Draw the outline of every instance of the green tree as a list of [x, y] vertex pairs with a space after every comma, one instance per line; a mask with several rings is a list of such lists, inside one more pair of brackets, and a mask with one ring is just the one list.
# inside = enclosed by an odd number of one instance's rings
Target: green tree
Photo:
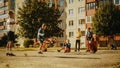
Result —
[[45, 23], [47, 26], [47, 31], [46, 29], [47, 35], [48, 36], [58, 36], [63, 33], [63, 30], [58, 26], [61, 22], [61, 20], [59, 20], [62, 11], [59, 10], [59, 7], [55, 7], [54, 4], [51, 6], [50, 7], [49, 3], [43, 2], [38, 2], [38, 0], [29, 0], [29, 1], [25, 3], [22, 7], [23, 8], [20, 8], [18, 12], [19, 13], [18, 22], [19, 26], [20, 24], [19, 34], [20, 36], [25, 37], [32, 38], [36, 38], [38, 30], [42, 24], [43, 23]]
[[92, 26], [93, 28], [93, 32], [99, 36], [109, 37], [108, 38], [108, 40], [106, 40], [106, 45], [110, 46], [111, 44], [115, 44], [114, 37], [115, 36], [119, 34], [120, 34], [120, 29], [119, 31], [120, 27], [120, 11], [114, 4], [110, 2], [111, 3], [107, 3], [99, 7], [94, 16], [93, 17], [93, 22]]
[[97, 35], [102, 36], [113, 36], [117, 34], [120, 34], [120, 29], [119, 31], [120, 27], [120, 10], [112, 3], [107, 3], [99, 7], [94, 16], [93, 17], [93, 25], [92, 23], [93, 30]]

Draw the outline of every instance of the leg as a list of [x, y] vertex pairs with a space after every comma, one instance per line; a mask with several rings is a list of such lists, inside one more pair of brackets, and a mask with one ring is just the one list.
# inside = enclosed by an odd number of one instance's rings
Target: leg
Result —
[[57, 50], [59, 52], [64, 49], [65, 49], [64, 45], [62, 48]]
[[10, 45], [9, 44], [10, 42], [8, 40], [6, 47], [6, 55], [7, 57], [10, 53]]
[[80, 40], [77, 40], [78, 44], [78, 51], [80, 51]]
[[43, 54], [42, 51], [42, 44], [40, 44], [39, 48], [39, 52], [37, 53], [42, 54]]
[[47, 44], [44, 42], [41, 48], [42, 51], [45, 52], [47, 51]]
[[13, 43], [12, 41], [9, 41], [7, 45], [7, 50], [9, 51], [5, 54], [8, 56], [8, 55], [11, 56], [16, 56], [12, 53], [12, 49]]
[[75, 53], [77, 50], [77, 41], [76, 39], [75, 48]]

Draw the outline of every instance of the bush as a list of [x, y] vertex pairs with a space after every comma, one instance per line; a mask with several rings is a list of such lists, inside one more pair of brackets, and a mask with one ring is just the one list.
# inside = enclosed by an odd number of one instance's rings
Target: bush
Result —
[[23, 44], [25, 48], [31, 47], [29, 46], [34, 44], [34, 41], [30, 39], [25, 39]]
[[1, 36], [0, 43], [0, 47], [4, 47], [3, 46], [5, 47], [7, 44], [7, 35], [6, 35], [2, 37]]

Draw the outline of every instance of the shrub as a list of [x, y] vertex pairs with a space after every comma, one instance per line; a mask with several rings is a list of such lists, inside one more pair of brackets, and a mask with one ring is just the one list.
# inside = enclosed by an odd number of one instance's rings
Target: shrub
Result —
[[4, 48], [7, 44], [7, 35], [6, 35], [2, 37], [1, 36], [0, 43], [0, 47], [4, 46]]
[[29, 46], [34, 44], [34, 41], [30, 39], [25, 39], [23, 44], [25, 48], [31, 47]]

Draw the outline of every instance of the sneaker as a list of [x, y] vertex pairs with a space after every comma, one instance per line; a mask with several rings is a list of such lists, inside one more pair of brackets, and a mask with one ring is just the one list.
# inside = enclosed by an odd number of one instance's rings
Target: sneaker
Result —
[[86, 52], [90, 52], [90, 50], [86, 50]]
[[9, 56], [11, 54], [7, 53], [6, 52], [6, 56]]
[[39, 51], [38, 54], [43, 54], [43, 52]]
[[46, 49], [44, 50], [43, 51], [43, 52], [47, 52], [47, 49]]
[[56, 50], [59, 52], [60, 52], [60, 50]]
[[77, 52], [77, 50], [74, 51]]
[[10, 52], [9, 56], [17, 56], [15, 54], [11, 53]]

